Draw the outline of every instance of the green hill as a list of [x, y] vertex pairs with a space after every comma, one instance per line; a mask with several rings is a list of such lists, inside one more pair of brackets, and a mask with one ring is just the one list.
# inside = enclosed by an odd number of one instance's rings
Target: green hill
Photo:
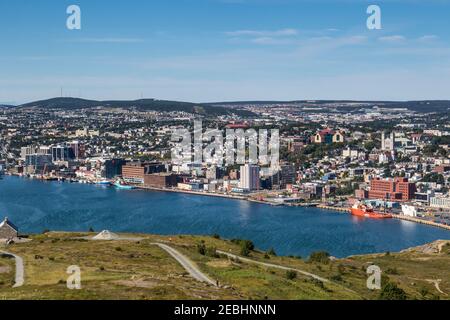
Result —
[[115, 100], [101, 101], [76, 98], [54, 98], [45, 100], [36, 101], [20, 105], [18, 108], [32, 108], [55, 109], [65, 109], [69, 110], [84, 109], [99, 107], [116, 108], [132, 108], [143, 111], [149, 111], [168, 112], [179, 111], [208, 116], [232, 115], [233, 113], [240, 116], [253, 116], [254, 114], [245, 110], [233, 109], [233, 110], [223, 107], [217, 107], [206, 104], [198, 104], [187, 102], [169, 101], [163, 100], [145, 99], [130, 101], [132, 100]]
[[[448, 275], [450, 263], [450, 241], [443, 241], [398, 253], [355, 256], [344, 259], [331, 259], [328, 255], [317, 253], [309, 259], [276, 256], [274, 251], [266, 253], [254, 249], [249, 242], [234, 240], [222, 240], [217, 237], [187, 236], [121, 235], [122, 239], [110, 241], [93, 241], [89, 239], [95, 234], [54, 233], [30, 236], [30, 242], [14, 244], [2, 249], [22, 257], [24, 261], [25, 285], [13, 289], [15, 264], [13, 259], [0, 255], [0, 299], [64, 299], [68, 300], [95, 299], [159, 299], [234, 299], [238, 300], [253, 299], [259, 300], [272, 299], [300, 300], [375, 299], [450, 299], [450, 279]], [[213, 281], [218, 281], [219, 287], [197, 281], [191, 277], [175, 259], [154, 243], [163, 243], [186, 257], [203, 273]], [[381, 267], [383, 290], [369, 290], [366, 285], [367, 277], [367, 267], [374, 264]], [[81, 290], [68, 290], [66, 286], [68, 266], [77, 265], [81, 268]]]

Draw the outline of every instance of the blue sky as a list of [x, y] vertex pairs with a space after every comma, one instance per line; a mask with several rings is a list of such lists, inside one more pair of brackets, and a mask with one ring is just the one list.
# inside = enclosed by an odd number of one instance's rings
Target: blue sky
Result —
[[[450, 0], [406, 0], [376, 1], [354, 0], [329, 1], [323, 0], [102, 0], [39, 0], [1, 0], [0, 8], [0, 102], [22, 102], [58, 96], [62, 86], [64, 95], [95, 99], [137, 99], [141, 97], [201, 102], [233, 100], [353, 99], [376, 100], [450, 99]], [[82, 30], [68, 30], [66, 26], [66, 8], [72, 4], [80, 5], [82, 15]], [[368, 4], [378, 4], [382, 11], [382, 30], [368, 30], [366, 26]]]

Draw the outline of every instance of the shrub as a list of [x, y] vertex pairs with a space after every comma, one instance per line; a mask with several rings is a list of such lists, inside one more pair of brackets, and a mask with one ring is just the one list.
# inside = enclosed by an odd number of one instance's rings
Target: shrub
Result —
[[241, 246], [245, 245], [250, 251], [254, 250], [255, 247], [252, 241], [248, 240], [236, 239], [232, 239], [231, 242], [240, 246]]
[[267, 253], [268, 255], [273, 256], [277, 256], [276, 252], [275, 252], [274, 248], [270, 248], [268, 252]]
[[313, 284], [321, 289], [325, 290], [326, 289], [322, 281], [321, 281], [317, 279], [313, 278], [311, 281]]
[[297, 278], [297, 274], [296, 272], [292, 270], [288, 270], [287, 272], [286, 270], [286, 278], [289, 280], [293, 280]]
[[379, 295], [379, 300], [406, 300], [407, 296], [404, 290], [398, 287], [395, 283], [391, 282], [389, 282], [383, 286]]
[[214, 234], [211, 236], [215, 239], [220, 239], [220, 235], [218, 234]]
[[123, 251], [122, 250], [122, 248], [120, 247], [116, 247], [115, 250], [119, 252]]
[[241, 247], [240, 254], [245, 257], [248, 257], [250, 255], [250, 251], [247, 246], [243, 245], [241, 245]]
[[241, 247], [240, 254], [243, 256], [249, 256], [251, 251], [254, 250], [255, 247], [252, 241], [248, 240], [236, 239], [232, 239], [231, 242], [240, 246]]
[[345, 266], [344, 266], [340, 264], [339, 264], [337, 268], [338, 270], [339, 275], [341, 275], [345, 273]]
[[330, 255], [328, 252], [322, 251], [317, 251], [319, 252], [314, 252], [310, 255], [309, 260], [309, 262], [315, 262], [319, 263], [328, 264], [330, 260]]
[[207, 247], [205, 253], [205, 255], [210, 257], [217, 258], [220, 256], [217, 253], [217, 248], [215, 247]]
[[201, 255], [206, 255], [206, 247], [204, 243], [199, 243], [197, 246], [197, 252]]
[[339, 282], [343, 281], [343, 279], [341, 275], [339, 274], [335, 274], [337, 275], [333, 275], [330, 279], [333, 281]]
[[399, 273], [397, 269], [395, 268], [387, 268], [385, 271], [386, 274], [394, 275], [398, 275]]
[[425, 297], [429, 294], [429, 290], [427, 288], [423, 287], [422, 287], [419, 292], [420, 292], [422, 298], [427, 298]]

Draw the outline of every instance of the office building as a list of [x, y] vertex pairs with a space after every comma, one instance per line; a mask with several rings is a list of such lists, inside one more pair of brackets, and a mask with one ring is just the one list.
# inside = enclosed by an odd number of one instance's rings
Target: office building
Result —
[[247, 164], [246, 165], [240, 167], [240, 182], [239, 187], [245, 190], [253, 191], [254, 190], [259, 190], [260, 188], [260, 179], [259, 174], [260, 170], [259, 166]]

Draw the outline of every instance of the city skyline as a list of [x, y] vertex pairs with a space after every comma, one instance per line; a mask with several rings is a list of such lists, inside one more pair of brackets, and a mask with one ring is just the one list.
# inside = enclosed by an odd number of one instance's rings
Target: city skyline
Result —
[[[41, 2], [39, 7], [28, 5], [24, 0], [0, 5], [0, 40], [7, 49], [0, 54], [2, 77], [0, 81], [0, 102], [18, 104], [62, 95], [68, 96], [102, 100], [151, 98], [197, 102], [251, 100], [348, 99], [361, 100], [433, 100], [450, 99], [447, 92], [450, 70], [449, 24], [445, 11], [450, 5], [449, 1], [378, 1], [382, 14], [382, 30], [368, 30], [366, 25], [368, 1], [275, 1], [180, 1], [143, 3], [136, 1], [134, 7], [123, 1], [116, 1], [113, 5], [100, 1], [82, 1]], [[82, 30], [66, 29], [67, 7], [76, 3], [81, 8]]]

